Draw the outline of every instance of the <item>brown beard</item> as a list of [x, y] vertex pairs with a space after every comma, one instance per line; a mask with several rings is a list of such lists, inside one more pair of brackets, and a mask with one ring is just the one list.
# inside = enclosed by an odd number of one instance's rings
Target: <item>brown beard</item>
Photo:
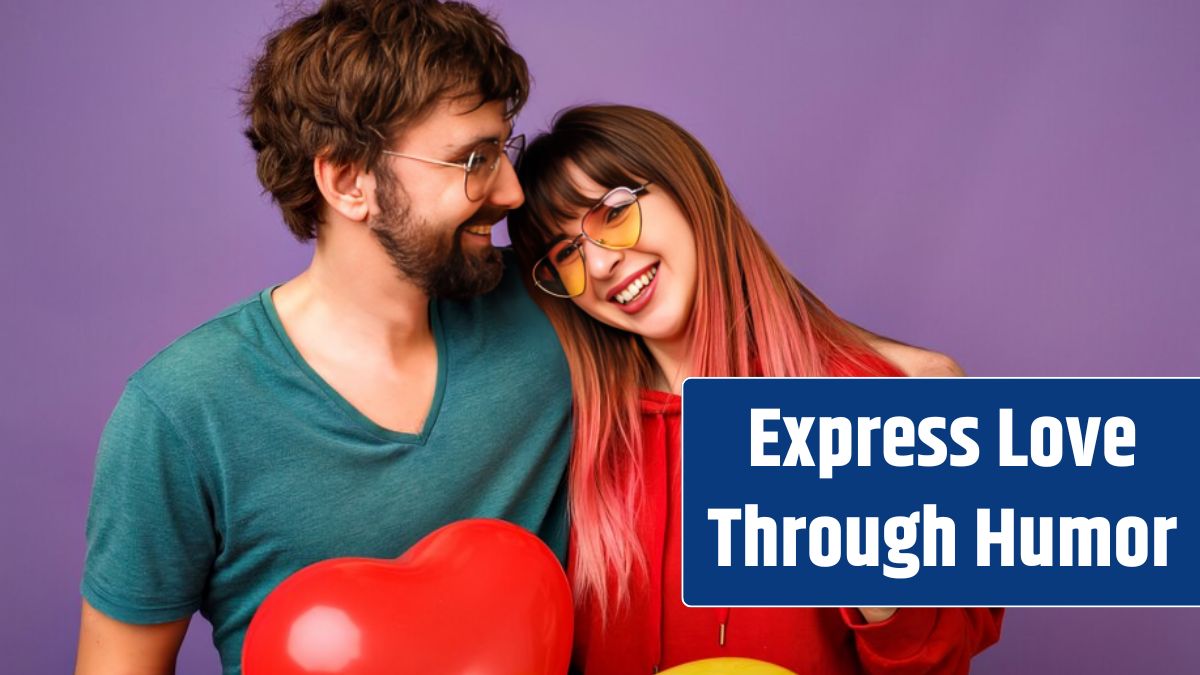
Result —
[[[491, 248], [482, 253], [466, 253], [461, 244], [462, 229], [467, 225], [483, 222], [479, 215], [448, 233], [412, 215], [411, 204], [401, 190], [393, 189], [394, 182], [386, 176], [380, 176], [377, 191], [380, 213], [371, 217], [368, 224], [372, 232], [388, 254], [401, 277], [416, 284], [432, 297], [464, 300], [489, 292], [499, 284], [503, 274], [502, 258], [498, 250]], [[503, 214], [495, 214], [497, 221]]]

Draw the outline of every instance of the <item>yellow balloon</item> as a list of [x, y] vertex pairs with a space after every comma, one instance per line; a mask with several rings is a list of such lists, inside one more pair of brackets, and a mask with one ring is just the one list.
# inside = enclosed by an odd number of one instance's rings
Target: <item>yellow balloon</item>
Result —
[[796, 675], [794, 672], [773, 664], [753, 659], [743, 658], [712, 658], [686, 663], [660, 672], [659, 675]]

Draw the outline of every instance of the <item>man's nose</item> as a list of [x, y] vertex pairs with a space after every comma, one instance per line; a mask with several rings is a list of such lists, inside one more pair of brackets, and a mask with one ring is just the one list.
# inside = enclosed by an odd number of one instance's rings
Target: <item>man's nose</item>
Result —
[[525, 199], [523, 191], [517, 178], [515, 170], [507, 157], [502, 157], [499, 162], [500, 165], [496, 168], [497, 174], [494, 179], [488, 199], [489, 203], [506, 210], [516, 209], [522, 205]]

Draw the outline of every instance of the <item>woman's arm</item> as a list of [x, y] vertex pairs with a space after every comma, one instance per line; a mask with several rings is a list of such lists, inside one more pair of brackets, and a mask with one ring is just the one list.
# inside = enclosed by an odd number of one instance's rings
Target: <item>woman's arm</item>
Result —
[[[1003, 616], [1003, 609], [969, 608], [861, 608], [843, 610], [843, 616], [854, 632], [860, 662], [867, 673], [967, 673], [972, 656], [998, 640]], [[853, 325], [863, 341], [910, 377], [963, 377], [965, 373], [956, 361], [947, 355], [898, 342]]]

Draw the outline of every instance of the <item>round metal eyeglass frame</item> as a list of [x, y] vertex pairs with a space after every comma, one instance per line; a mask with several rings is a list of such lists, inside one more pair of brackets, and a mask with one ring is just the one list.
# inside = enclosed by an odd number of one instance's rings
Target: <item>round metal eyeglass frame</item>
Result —
[[[641, 218], [639, 197], [653, 183], [648, 181], [635, 188], [623, 187], [614, 188], [603, 195], [580, 219], [580, 234], [567, 241], [567, 247], [577, 247], [582, 262], [586, 263], [583, 249], [580, 245], [581, 240], [585, 239], [602, 248], [610, 250], [622, 250], [634, 247], [640, 239], [643, 223], [639, 223], [637, 236], [632, 243], [622, 246], [615, 246], [596, 239], [587, 233], [584, 225], [592, 214], [599, 209], [604, 207], [606, 201], [615, 194], [626, 192], [634, 198], [631, 204], [636, 205], [639, 210], [639, 219]], [[553, 291], [545, 287], [538, 278], [538, 269], [544, 265], [553, 267], [549, 251], [535, 263], [531, 271], [535, 285], [542, 291], [554, 297], [565, 299], [580, 296], [587, 288], [587, 276], [585, 270], [584, 283], [579, 292], [575, 294], [564, 294]], [[553, 249], [559, 242], [555, 242], [551, 247]]]
[[[494, 179], [502, 157], [506, 157], [514, 169], [518, 166], [525, 150], [525, 137], [523, 133], [509, 138], [502, 146], [499, 140], [485, 141], [475, 146], [465, 162], [451, 162], [387, 150], [382, 150], [382, 154], [419, 161], [437, 166], [460, 169], [465, 172], [464, 183], [464, 191], [469, 201], [479, 201], [484, 198]], [[498, 151], [494, 160], [487, 166], [483, 184], [478, 195], [472, 195], [471, 177], [487, 164], [489, 152], [487, 148], [495, 147]]]

